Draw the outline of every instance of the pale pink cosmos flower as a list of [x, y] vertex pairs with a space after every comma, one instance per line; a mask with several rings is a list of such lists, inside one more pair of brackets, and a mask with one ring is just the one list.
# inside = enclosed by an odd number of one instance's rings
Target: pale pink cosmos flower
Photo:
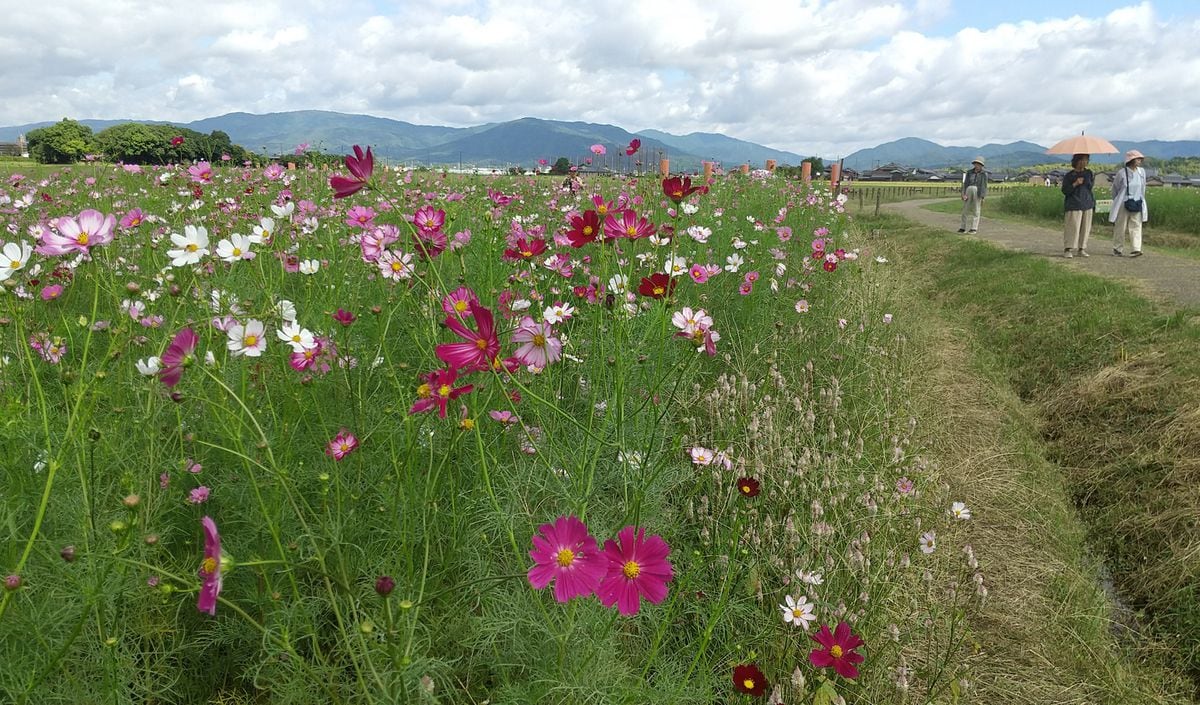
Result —
[[197, 602], [197, 610], [215, 616], [217, 602], [222, 586], [222, 557], [220, 536], [214, 521], [206, 515], [201, 521], [205, 538], [204, 557], [199, 572], [202, 583]]
[[389, 250], [382, 250], [377, 259], [376, 264], [384, 278], [394, 281], [409, 280], [415, 272], [411, 254], [394, 252]]
[[694, 311], [689, 307], [685, 307], [672, 315], [672, 324], [686, 334], [693, 334], [697, 329], [706, 328], [712, 325], [713, 319], [706, 313], [704, 309], [699, 309]]
[[51, 221], [52, 229], [43, 228], [41, 232], [41, 245], [35, 250], [40, 254], [53, 256], [74, 253], [88, 253], [91, 247], [106, 244], [112, 241], [116, 220], [113, 215], [105, 215], [93, 209], [85, 209], [79, 213], [77, 217], [64, 216]]
[[520, 346], [515, 350], [514, 355], [522, 364], [543, 368], [560, 359], [562, 354], [562, 344], [560, 340], [554, 337], [553, 329], [549, 324], [537, 321], [526, 315], [521, 321], [517, 329], [512, 335], [512, 342]]
[[204, 486], [200, 486], [190, 491], [189, 496], [187, 501], [192, 504], [200, 504], [206, 502], [209, 498], [211, 492], [210, 488]]
[[700, 466], [706, 466], [711, 464], [715, 458], [715, 454], [713, 450], [706, 448], [697, 446], [692, 448], [688, 451], [693, 464]]

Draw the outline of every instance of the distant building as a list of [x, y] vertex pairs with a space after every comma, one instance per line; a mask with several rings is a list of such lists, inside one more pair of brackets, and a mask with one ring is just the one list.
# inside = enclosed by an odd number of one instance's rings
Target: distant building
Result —
[[23, 157], [29, 157], [28, 148], [26, 140], [23, 134], [19, 134], [16, 142], [0, 142], [0, 155], [6, 156]]

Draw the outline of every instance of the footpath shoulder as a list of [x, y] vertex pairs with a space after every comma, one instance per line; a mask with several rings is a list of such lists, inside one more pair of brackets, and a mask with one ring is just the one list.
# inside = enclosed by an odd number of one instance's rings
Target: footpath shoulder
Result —
[[945, 230], [954, 237], [968, 237], [994, 243], [1001, 247], [1047, 257], [1065, 266], [1130, 283], [1156, 297], [1179, 306], [1200, 307], [1200, 261], [1156, 252], [1147, 248], [1141, 258], [1117, 257], [1111, 254], [1112, 247], [1111, 228], [1103, 224], [1093, 229], [1089, 244], [1090, 258], [1062, 258], [1062, 230], [1013, 222], [989, 217], [986, 202], [978, 234], [958, 234], [960, 215], [935, 212], [921, 206], [946, 199], [926, 199], [905, 201], [883, 205], [884, 210], [932, 228]]

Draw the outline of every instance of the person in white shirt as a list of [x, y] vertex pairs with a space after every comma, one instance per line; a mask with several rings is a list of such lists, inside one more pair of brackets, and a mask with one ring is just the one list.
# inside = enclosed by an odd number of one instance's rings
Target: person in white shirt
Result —
[[1117, 171], [1112, 182], [1113, 200], [1109, 218], [1110, 222], [1114, 224], [1114, 234], [1113, 255], [1122, 256], [1127, 237], [1131, 248], [1130, 257], [1138, 257], [1142, 255], [1142, 225], [1149, 219], [1146, 198], [1146, 175], [1142, 165], [1145, 156], [1137, 150], [1129, 150], [1125, 155], [1125, 166]]

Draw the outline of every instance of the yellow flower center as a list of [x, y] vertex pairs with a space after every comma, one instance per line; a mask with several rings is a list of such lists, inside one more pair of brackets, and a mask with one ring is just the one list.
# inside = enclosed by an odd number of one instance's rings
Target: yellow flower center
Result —
[[830, 649], [830, 656], [833, 658], [840, 658], [843, 656], [844, 652], [840, 645], [834, 644]]
[[632, 237], [636, 236], [637, 231], [636, 227], [632, 225], [626, 227], [627, 236]]
[[640, 575], [641, 569], [639, 564], [635, 561], [630, 560], [625, 563], [622, 570], [625, 577], [631, 579], [635, 579]]
[[564, 548], [556, 553], [556, 563], [561, 567], [568, 567], [573, 563], [576, 554], [571, 549]]
[[533, 336], [532, 342], [534, 346], [539, 347], [544, 347], [546, 343], [546, 339], [544, 335], [538, 333]]
[[475, 424], [474, 419], [467, 418], [461, 420], [459, 424], [460, 428], [466, 431], [474, 430]]
[[193, 243], [188, 243], [185, 247], [186, 251], [191, 252], [196, 252], [199, 248], [197, 244]]
[[243, 251], [239, 248], [236, 247], [232, 249], [232, 255], [236, 257], [241, 256], [242, 252]]
[[593, 234], [594, 230], [591, 225], [585, 225], [582, 230], [582, 231], [585, 236], [589, 236]]
[[403, 267], [403, 263], [399, 261], [393, 261], [391, 264], [391, 268], [393, 272], [398, 272], [402, 271]]
[[803, 618], [804, 614], [802, 610], [798, 608], [792, 610], [792, 614], [794, 618], [799, 619]]
[[742, 492], [748, 494], [750, 493], [752, 488], [748, 485], [745, 484], [741, 486], [741, 488]]
[[438, 395], [446, 399], [450, 394], [452, 390], [451, 386], [447, 384], [442, 384], [438, 389]]
[[350, 444], [344, 441], [339, 445], [339, 450], [343, 453], [348, 453], [351, 449]]
[[745, 678], [742, 683], [743, 687], [747, 690], [755, 690], [756, 682], [751, 678]]
[[430, 397], [432, 393], [431, 385], [424, 383], [417, 388], [417, 396], [422, 399], [425, 399]]
[[661, 286], [655, 286], [653, 289], [653, 293], [656, 295], [661, 295], [665, 293], [665, 288]]
[[485, 338], [478, 338], [476, 341], [476, 345], [479, 350], [484, 350], [487, 348], [488, 342]]
[[523, 249], [520, 254], [524, 257], [531, 257], [533, 253], [532, 252], [531, 250], [527, 249]]
[[454, 302], [453, 307], [456, 312], [461, 313], [465, 312], [468, 308], [468, 302], [460, 300]]
[[81, 245], [87, 245], [89, 241], [89, 233], [83, 230], [77, 237], [77, 243]]
[[251, 334], [245, 336], [243, 340], [243, 345], [248, 348], [253, 347], [257, 344], [258, 340], [258, 336]]
[[597, 207], [597, 211], [599, 215], [605, 215], [607, 212], [607, 207], [606, 205], [602, 205]]
[[215, 573], [218, 564], [216, 559], [212, 557], [206, 557], [202, 562], [201, 567], [201, 571], [208, 575], [211, 575]]
[[19, 269], [22, 267], [22, 263], [18, 260], [10, 260], [9, 268], [14, 269]]

